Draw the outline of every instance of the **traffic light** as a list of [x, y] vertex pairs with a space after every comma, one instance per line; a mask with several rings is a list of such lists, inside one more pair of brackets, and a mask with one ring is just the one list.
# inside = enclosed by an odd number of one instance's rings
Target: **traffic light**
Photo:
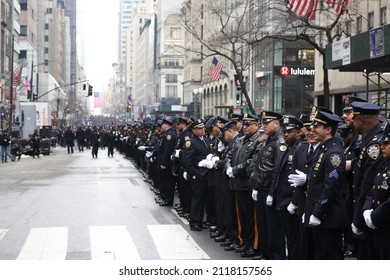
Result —
[[89, 85], [88, 90], [88, 96], [92, 96], [93, 94], [93, 86]]
[[85, 93], [87, 88], [87, 84], [83, 84], [83, 93]]

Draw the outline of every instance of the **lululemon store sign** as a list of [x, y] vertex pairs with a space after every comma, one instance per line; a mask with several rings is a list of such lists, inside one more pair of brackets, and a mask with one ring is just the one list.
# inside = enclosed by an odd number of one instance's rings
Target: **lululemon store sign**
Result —
[[286, 66], [282, 66], [280, 69], [280, 74], [285, 77], [290, 75], [291, 76], [310, 76], [315, 75], [315, 70], [311, 69], [303, 68], [295, 68]]

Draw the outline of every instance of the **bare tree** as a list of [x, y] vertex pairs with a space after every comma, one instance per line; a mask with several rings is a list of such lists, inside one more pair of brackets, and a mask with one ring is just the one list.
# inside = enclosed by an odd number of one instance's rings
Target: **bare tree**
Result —
[[184, 1], [180, 15], [180, 23], [188, 33], [190, 37], [198, 42], [198, 47], [189, 46], [188, 45], [181, 46], [185, 51], [189, 51], [197, 53], [202, 61], [209, 57], [218, 56], [222, 57], [230, 64], [228, 68], [232, 69], [241, 86], [242, 93], [246, 100], [248, 107], [253, 114], [255, 114], [255, 110], [250, 99], [245, 81], [245, 78], [250, 68], [261, 54], [252, 52], [253, 45], [257, 44], [264, 39], [263, 32], [266, 24], [262, 15], [269, 11], [261, 9], [261, 1], [251, 0], [217, 0], [213, 1]]
[[[355, 1], [342, 0], [337, 2], [324, 0], [309, 0], [306, 9], [302, 9], [302, 5], [296, 9], [294, 5], [301, 1], [283, 0], [269, 1], [268, 9], [273, 11], [274, 18], [279, 24], [266, 36], [270, 38], [292, 41], [304, 40], [316, 50], [319, 52], [323, 63], [322, 69], [324, 74], [323, 81], [324, 107], [329, 108], [330, 104], [330, 93], [328, 71], [326, 68], [326, 46], [340, 39], [343, 35], [350, 36], [349, 31], [350, 27], [357, 12], [360, 4], [363, 0], [353, 0]], [[309, 5], [310, 2], [314, 5]]]

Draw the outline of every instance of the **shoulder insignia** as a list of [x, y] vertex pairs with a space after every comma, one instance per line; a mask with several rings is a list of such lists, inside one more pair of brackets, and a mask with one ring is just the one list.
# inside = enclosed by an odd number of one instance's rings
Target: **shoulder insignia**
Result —
[[185, 145], [187, 149], [188, 148], [191, 146], [191, 141], [186, 141]]
[[331, 154], [330, 156], [330, 160], [332, 165], [334, 168], [338, 168], [340, 165], [342, 161], [342, 157], [341, 154]]
[[187, 141], [191, 140], [190, 139], [190, 137], [189, 136], [185, 136], [184, 140]]
[[283, 144], [282, 144], [279, 149], [281, 150], [279, 151], [285, 152], [287, 150], [287, 146]]
[[380, 149], [379, 144], [374, 144], [370, 145], [367, 149], [367, 152], [368, 156], [374, 160], [375, 160], [379, 157], [380, 151]]
[[169, 133], [166, 138], [169, 142], [170, 141], [172, 137], [171, 136]]

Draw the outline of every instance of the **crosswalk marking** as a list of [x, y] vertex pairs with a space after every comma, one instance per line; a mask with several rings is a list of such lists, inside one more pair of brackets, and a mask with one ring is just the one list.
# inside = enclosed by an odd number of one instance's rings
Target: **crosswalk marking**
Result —
[[141, 260], [135, 245], [127, 229], [125, 226], [92, 226], [89, 227], [91, 246], [91, 256], [92, 260], [99, 259], [126, 260]]
[[161, 259], [211, 259], [197, 244], [190, 236], [186, 230], [180, 225], [147, 225], [159, 253]]
[[66, 256], [68, 239], [68, 229], [65, 227], [53, 227], [51, 228], [32, 228], [24, 245], [20, 253], [17, 258], [19, 260], [64, 260]]
[[2, 240], [7, 233], [9, 229], [0, 229], [0, 240]]

